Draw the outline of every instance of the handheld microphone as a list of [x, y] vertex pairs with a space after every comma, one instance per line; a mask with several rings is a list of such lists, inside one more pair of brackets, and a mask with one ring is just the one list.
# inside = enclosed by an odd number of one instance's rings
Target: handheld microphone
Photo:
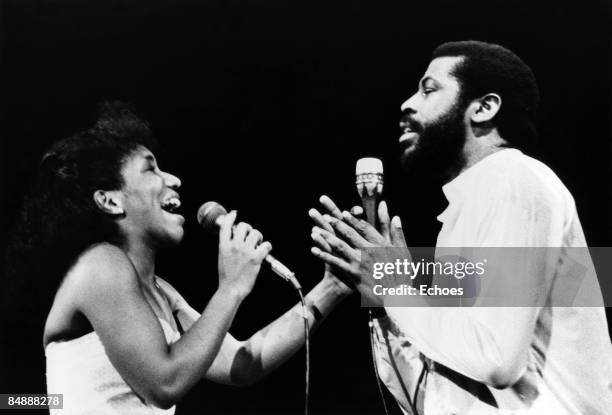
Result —
[[[356, 164], [356, 185], [357, 191], [362, 201], [362, 205], [366, 214], [367, 220], [372, 226], [376, 227], [377, 219], [377, 206], [383, 190], [384, 179], [383, 172], [383, 165], [381, 160], [377, 158], [360, 158]], [[378, 307], [374, 308], [368, 308], [371, 346], [374, 369], [384, 407], [386, 412], [386, 405], [380, 382], [379, 372], [374, 351], [374, 318], [381, 318], [385, 316], [386, 312], [384, 307]]]
[[[218, 231], [219, 227], [218, 222], [220, 218], [228, 213], [224, 207], [218, 203], [213, 201], [209, 201], [201, 205], [197, 213], [197, 220], [203, 229], [210, 231]], [[271, 255], [269, 253], [265, 258], [265, 260], [270, 266], [273, 272], [285, 280], [291, 283], [297, 290], [301, 290], [301, 286], [294, 273], [283, 264]]]
[[362, 205], [366, 214], [367, 220], [372, 226], [376, 226], [377, 210], [377, 205], [380, 199], [382, 193], [384, 181], [383, 170], [383, 165], [381, 160], [376, 158], [360, 158], [356, 164], [356, 185], [357, 191], [362, 201]]

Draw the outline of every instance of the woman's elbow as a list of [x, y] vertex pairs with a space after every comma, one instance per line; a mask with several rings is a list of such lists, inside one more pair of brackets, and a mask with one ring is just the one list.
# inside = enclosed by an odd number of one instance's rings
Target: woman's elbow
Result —
[[156, 407], [166, 410], [172, 407], [177, 404], [182, 394], [178, 393], [175, 388], [161, 384], [157, 386], [154, 390], [149, 391], [149, 392], [145, 398], [149, 402]]
[[238, 347], [230, 368], [230, 378], [232, 386], [244, 387], [252, 385], [259, 381], [263, 376], [263, 370], [260, 356], [257, 356], [253, 351], [252, 345], [248, 342], [241, 342], [240, 348]]
[[180, 385], [176, 376], [170, 375], [167, 375], [158, 377], [144, 398], [155, 406], [162, 409], [168, 409], [176, 405], [186, 392], [185, 388]]
[[252, 385], [256, 383], [262, 379], [263, 375], [262, 371], [256, 367], [249, 365], [244, 364], [242, 365], [237, 365], [233, 367], [230, 374], [231, 384], [238, 387], [247, 387]]

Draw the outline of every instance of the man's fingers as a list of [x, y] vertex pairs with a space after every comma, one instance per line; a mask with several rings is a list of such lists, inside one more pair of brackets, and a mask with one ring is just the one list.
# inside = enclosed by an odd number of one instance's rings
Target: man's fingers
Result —
[[358, 234], [365, 238], [366, 242], [376, 243], [380, 243], [380, 235], [373, 226], [366, 221], [362, 219], [358, 219], [356, 218], [348, 212], [344, 211], [343, 214], [343, 220], [347, 223], [358, 232]]
[[390, 241], [390, 219], [386, 202], [381, 200], [378, 207], [378, 215], [381, 233], [385, 240]]
[[318, 247], [311, 247], [311, 253], [326, 263], [334, 267], [336, 267], [342, 271], [346, 272], [347, 274], [351, 274], [351, 268], [349, 264], [345, 261], [329, 253], [321, 251]]
[[314, 227], [312, 231], [311, 236], [312, 240], [322, 249], [327, 252], [331, 252], [332, 250], [331, 246], [327, 243], [320, 233], [320, 228], [316, 227]]
[[341, 220], [342, 218], [342, 213], [340, 210], [332, 200], [328, 196], [324, 195], [320, 197], [319, 201], [334, 218]]
[[[353, 248], [344, 241], [335, 235], [324, 230], [320, 230], [320, 234], [328, 245], [331, 247], [332, 251], [337, 253], [349, 261], [355, 257]], [[345, 224], [344, 226], [348, 228]]]
[[362, 216], [364, 214], [364, 210], [361, 206], [355, 205], [357, 206], [353, 206], [350, 210], [350, 212], [353, 216], [358, 217]]
[[318, 210], [313, 208], [314, 209], [310, 209], [308, 213], [310, 217], [315, 223], [315, 224], [329, 232], [333, 233], [333, 229], [329, 223]]
[[234, 209], [231, 212], [225, 215], [219, 220], [219, 224], [220, 228], [219, 237], [220, 245], [228, 243], [230, 242], [232, 232], [232, 228], [236, 218], [237, 213]]
[[399, 216], [394, 216], [391, 222], [391, 242], [393, 246], [407, 247], [402, 227], [401, 221]]
[[360, 248], [368, 243], [358, 232], [345, 223], [332, 217], [328, 219], [337, 235], [342, 237], [345, 240], [349, 242], [351, 246], [355, 247]]
[[351, 226], [361, 234], [365, 233], [366, 229], [366, 225], [370, 225], [367, 222], [356, 218], [351, 214], [349, 212], [345, 211], [346, 212], [342, 212], [342, 220], [343, 220]]

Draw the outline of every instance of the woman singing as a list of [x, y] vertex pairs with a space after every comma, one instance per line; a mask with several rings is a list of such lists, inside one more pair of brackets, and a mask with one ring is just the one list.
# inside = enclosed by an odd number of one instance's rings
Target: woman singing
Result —
[[[263, 259], [271, 251], [271, 244], [262, 241], [261, 233], [245, 223], [235, 224], [236, 212], [225, 215], [220, 222], [217, 290], [201, 314], [194, 310], [170, 284], [155, 274], [156, 255], [164, 248], [178, 244], [182, 240], [184, 218], [176, 212], [180, 205], [180, 179], [160, 169], [153, 152], [153, 139], [149, 126], [122, 105], [109, 104], [92, 128], [56, 143], [42, 158], [34, 185], [25, 203], [18, 240], [20, 244], [19, 259], [28, 263], [27, 271], [43, 275], [48, 289], [48, 313], [42, 334], [46, 357], [48, 393], [62, 393], [64, 398], [62, 415], [99, 413], [140, 414], [173, 413], [177, 402], [202, 378], [227, 384], [248, 384], [271, 372], [303, 345], [303, 320], [300, 307], [296, 306], [245, 341], [237, 340], [227, 332], [240, 304], [252, 290]], [[310, 309], [309, 324], [314, 327], [317, 314], [324, 316], [351, 291], [327, 271], [324, 278], [305, 298]]]

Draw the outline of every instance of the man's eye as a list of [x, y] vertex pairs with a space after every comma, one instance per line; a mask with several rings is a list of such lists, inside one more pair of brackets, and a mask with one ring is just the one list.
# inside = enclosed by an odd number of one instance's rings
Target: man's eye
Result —
[[434, 89], [432, 88], [425, 88], [422, 90], [422, 94], [425, 95], [427, 95], [431, 93], [432, 92], [434, 92]]

